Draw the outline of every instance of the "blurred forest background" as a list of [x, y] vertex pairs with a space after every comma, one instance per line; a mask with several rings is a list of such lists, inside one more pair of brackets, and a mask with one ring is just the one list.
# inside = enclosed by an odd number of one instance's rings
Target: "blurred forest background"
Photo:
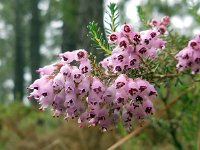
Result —
[[[133, 23], [134, 29], [138, 30], [143, 28], [138, 16], [137, 7], [141, 6], [149, 20], [153, 18], [160, 18], [165, 15], [170, 16], [172, 21], [170, 28], [176, 32], [176, 37], [174, 40], [179, 40], [180, 45], [174, 45], [180, 49], [185, 47], [189, 39], [200, 33], [200, 4], [199, 0], [137, 0], [44, 0], [1, 0], [0, 3], [0, 101], [0, 149], [4, 150], [19, 149], [36, 150], [34, 149], [55, 150], [59, 149], [88, 150], [97, 149], [101, 150], [106, 149], [127, 134], [125, 130], [119, 126], [118, 130], [102, 134], [97, 128], [89, 129], [86, 128], [82, 129], [73, 121], [67, 122], [62, 118], [57, 118], [53, 119], [48, 111], [42, 113], [37, 110], [38, 106], [34, 101], [29, 102], [26, 97], [28, 95], [26, 88], [30, 83], [39, 77], [35, 70], [42, 66], [49, 64], [56, 60], [56, 55], [60, 52], [83, 48], [95, 54], [100, 61], [103, 58], [104, 54], [92, 49], [90, 40], [87, 36], [88, 32], [87, 27], [89, 21], [97, 21], [103, 32], [106, 5], [112, 2], [117, 2], [120, 14], [120, 23], [129, 22]], [[161, 87], [160, 93], [170, 93], [169, 100], [174, 99], [180, 100], [171, 107], [170, 111], [167, 111], [162, 119], [155, 118], [151, 119], [150, 125], [136, 137], [130, 139], [118, 148], [124, 150], [128, 149], [141, 150], [161, 150], [186, 149], [197, 150], [198, 143], [200, 146], [200, 85], [197, 85], [195, 89], [188, 89], [189, 85], [183, 83], [190, 83], [184, 77], [182, 83], [176, 86], [169, 81], [168, 89], [171, 91], [166, 91]], [[157, 100], [158, 105], [158, 109], [162, 107], [161, 101]]]

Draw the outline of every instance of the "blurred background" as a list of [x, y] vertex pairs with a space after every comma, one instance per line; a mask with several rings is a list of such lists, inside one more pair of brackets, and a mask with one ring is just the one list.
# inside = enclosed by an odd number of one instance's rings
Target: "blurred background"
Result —
[[[0, 3], [0, 150], [23, 149], [31, 150], [38, 149], [51, 150], [68, 149], [79, 150], [106, 149], [127, 134], [125, 130], [120, 127], [115, 131], [105, 133], [101, 133], [98, 129], [79, 128], [75, 121], [66, 122], [61, 118], [52, 118], [50, 111], [42, 112], [38, 111], [38, 107], [35, 101], [27, 101], [28, 92], [26, 88], [30, 83], [39, 77], [35, 70], [42, 66], [52, 63], [57, 59], [56, 55], [61, 52], [84, 48], [97, 56], [99, 61], [103, 58], [103, 54], [92, 49], [90, 40], [87, 36], [87, 26], [90, 21], [97, 21], [103, 32], [104, 20], [107, 16], [105, 12], [107, 5], [111, 2], [117, 2], [120, 15], [119, 20], [121, 24], [126, 23], [132, 23], [135, 31], [141, 29], [142, 25], [138, 18], [137, 7], [141, 6], [149, 19], [156, 18], [160, 19], [164, 15], [170, 16], [172, 23], [170, 28], [176, 31], [180, 38], [188, 39], [200, 33], [200, 0], [133, 0], [1, 0]], [[136, 137], [135, 136], [117, 149], [149, 150], [150, 149], [160, 150], [187, 149], [197, 149], [198, 141], [200, 142], [198, 136], [200, 126], [199, 122], [200, 118], [200, 102], [199, 86], [194, 92], [188, 92], [181, 96], [179, 96], [180, 102], [176, 105], [168, 118], [153, 120], [151, 125], [143, 131]], [[185, 86], [179, 85], [171, 91], [171, 95], [177, 96], [179, 92], [185, 90]], [[186, 101], [189, 107], [182, 109]], [[182, 48], [186, 45], [180, 45]]]

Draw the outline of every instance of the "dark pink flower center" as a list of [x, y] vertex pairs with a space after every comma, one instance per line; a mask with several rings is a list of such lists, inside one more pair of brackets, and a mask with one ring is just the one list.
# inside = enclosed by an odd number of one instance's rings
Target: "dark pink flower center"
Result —
[[86, 66], [81, 69], [82, 73], [87, 73], [88, 71], [88, 67]]
[[187, 53], [184, 57], [183, 55], [183, 59], [189, 59], [189, 55]]
[[141, 93], [143, 91], [148, 88], [145, 86], [140, 86], [140, 88], [139, 89]]
[[119, 72], [123, 70], [122, 69], [120, 66], [117, 66], [116, 65], [115, 70]]
[[158, 94], [157, 93], [153, 91], [150, 91], [149, 96], [154, 95]]
[[102, 92], [102, 90], [100, 86], [97, 88], [93, 89], [93, 91], [97, 93], [97, 94], [101, 92]]
[[143, 98], [142, 97], [138, 95], [136, 98], [136, 102], [138, 102], [142, 104]]
[[118, 58], [119, 61], [122, 62], [124, 58], [124, 56], [123, 55], [119, 55]]
[[63, 59], [64, 61], [68, 61], [68, 58], [64, 56], [63, 55]]
[[126, 84], [123, 82], [117, 82], [116, 87], [116, 89], [118, 89], [124, 86]]
[[124, 26], [124, 31], [128, 33], [131, 31], [130, 27], [127, 25]]
[[153, 32], [150, 34], [153, 39], [156, 35], [156, 34], [157, 33]]
[[110, 36], [110, 40], [113, 41], [117, 40], [117, 36], [114, 34], [113, 34]]
[[144, 47], [140, 49], [139, 52], [139, 53], [143, 54], [146, 53], [147, 49]]
[[78, 59], [84, 58], [85, 55], [84, 52], [81, 51], [77, 53]]
[[196, 63], [200, 63], [200, 58], [196, 58], [195, 61]]
[[124, 98], [119, 97], [117, 100], [118, 103], [123, 103], [124, 102]]
[[119, 45], [121, 46], [119, 47], [123, 47], [126, 48], [127, 47], [127, 43], [125, 41], [121, 41]]
[[135, 65], [136, 59], [132, 59], [130, 62], [131, 67], [132, 66]]
[[77, 79], [81, 77], [81, 74], [75, 74], [74, 77], [75, 78]]
[[196, 46], [198, 44], [195, 42], [191, 42], [190, 45], [192, 48]]
[[152, 107], [146, 107], [145, 112], [149, 114], [150, 112], [151, 114], [152, 108]]
[[146, 40], [144, 41], [147, 46], [149, 44], [149, 40], [148, 39], [144, 39]]
[[139, 91], [135, 88], [131, 88], [129, 91], [130, 95], [132, 96], [136, 94], [136, 92], [137, 92]]

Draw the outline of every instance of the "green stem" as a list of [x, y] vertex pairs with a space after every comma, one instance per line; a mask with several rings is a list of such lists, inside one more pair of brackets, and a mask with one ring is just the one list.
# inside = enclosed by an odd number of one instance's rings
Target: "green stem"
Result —
[[151, 71], [152, 70], [149, 66], [143, 59], [140, 55], [138, 55], [140, 60], [147, 68], [150, 73]]
[[[171, 121], [171, 113], [167, 106], [167, 102], [168, 101], [164, 100], [163, 101], [165, 105], [167, 115], [168, 123], [169, 121], [170, 130], [170, 134], [173, 140], [173, 142], [174, 146], [178, 149], [176, 150], [182, 150], [183, 149], [181, 144], [179, 140], [177, 139], [176, 130], [173, 125]], [[167, 94], [165, 98], [166, 99], [168, 99], [169, 95], [167, 91]], [[169, 86], [168, 88], [170, 88]]]
[[170, 125], [170, 133], [173, 140], [174, 145], [176, 146], [177, 150], [182, 150], [183, 149], [181, 144], [179, 140], [177, 139], [176, 130], [173, 126], [173, 125], [170, 121], [170, 113], [169, 109], [165, 110], [167, 111], [167, 114]]
[[158, 78], [168, 78], [180, 76], [177, 74], [166, 74], [164, 75], [154, 74], [153, 77]]
[[94, 37], [96, 41], [102, 50], [104, 50], [107, 54], [111, 54], [112, 52], [103, 45], [100, 40], [95, 33], [95, 37]]

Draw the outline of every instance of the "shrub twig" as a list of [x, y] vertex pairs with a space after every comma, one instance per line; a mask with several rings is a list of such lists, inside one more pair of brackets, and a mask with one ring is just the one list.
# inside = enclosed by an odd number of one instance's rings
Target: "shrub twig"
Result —
[[[114, 150], [128, 140], [132, 137], [133, 137], [140, 133], [144, 129], [150, 125], [150, 123], [148, 122], [146, 122], [142, 125], [144, 126], [139, 127], [134, 130], [129, 134], [124, 137], [117, 142], [107, 149], [108, 150]], [[164, 113], [164, 112], [177, 102], [181, 96], [182, 96], [186, 93], [194, 88], [195, 87], [191, 87], [189, 88], [188, 88], [175, 98], [170, 102], [167, 104], [165, 108], [158, 111], [158, 116], [156, 117], [160, 117], [165, 114]]]

